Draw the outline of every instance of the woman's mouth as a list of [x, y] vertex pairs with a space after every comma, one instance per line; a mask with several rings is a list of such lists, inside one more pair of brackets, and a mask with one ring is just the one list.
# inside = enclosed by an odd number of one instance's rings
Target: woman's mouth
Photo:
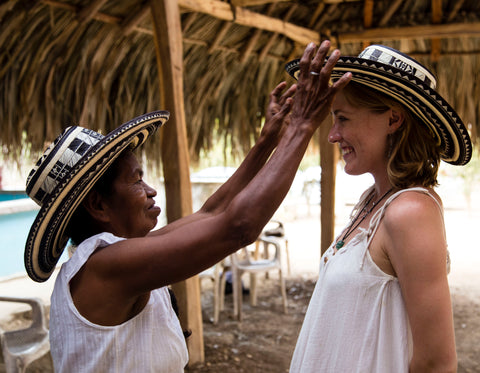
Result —
[[342, 156], [345, 156], [353, 152], [353, 148], [351, 147], [342, 147], [341, 150], [342, 152]]
[[154, 204], [153, 204], [147, 209], [150, 211], [154, 212], [158, 214], [160, 214], [161, 210], [162, 209], [158, 206]]

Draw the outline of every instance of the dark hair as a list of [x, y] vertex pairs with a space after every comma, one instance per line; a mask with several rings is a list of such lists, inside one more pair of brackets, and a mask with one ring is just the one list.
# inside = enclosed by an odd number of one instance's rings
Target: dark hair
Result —
[[[82, 201], [73, 214], [66, 228], [66, 234], [74, 245], [78, 245], [86, 239], [100, 232], [98, 227], [95, 221], [84, 207]], [[99, 179], [92, 188], [90, 192], [94, 191], [98, 192], [101, 196], [106, 198], [112, 194], [113, 190], [113, 184], [119, 173], [120, 169], [119, 165], [121, 164], [124, 157], [132, 152], [128, 147], [127, 150], [123, 151], [113, 162], [111, 165]]]
[[400, 111], [404, 114], [404, 122], [395, 133], [389, 136], [389, 142], [387, 171], [390, 183], [397, 189], [402, 189], [415, 186], [432, 187], [438, 185], [437, 177], [440, 160], [441, 151], [427, 125], [422, 122], [405, 106], [394, 99], [386, 95], [355, 82], [350, 82], [343, 90], [345, 97], [350, 104], [356, 107], [364, 107], [374, 112], [381, 113], [393, 108]]

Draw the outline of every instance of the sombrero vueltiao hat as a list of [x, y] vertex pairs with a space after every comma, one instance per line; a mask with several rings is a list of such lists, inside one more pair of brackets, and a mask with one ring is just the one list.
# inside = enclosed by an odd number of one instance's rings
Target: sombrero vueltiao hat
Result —
[[169, 111], [155, 111], [138, 117], [127, 122], [105, 136], [97, 132], [77, 126], [69, 127], [49, 146], [30, 173], [27, 179], [26, 192], [41, 207], [28, 235], [24, 255], [25, 266], [28, 274], [32, 279], [38, 282], [46, 281], [53, 271], [68, 241], [65, 235], [65, 230], [72, 215], [80, 203], [96, 182], [125, 148], [129, 147], [136, 148], [145, 142], [162, 125], [169, 119]]
[[[436, 80], [433, 74], [425, 67], [410, 57], [392, 48], [380, 45], [370, 45], [358, 57], [350, 56], [341, 56], [335, 66], [331, 75], [332, 80], [336, 82], [344, 73], [351, 72], [353, 81], [383, 93], [402, 103], [428, 127], [442, 150], [441, 159], [454, 165], [465, 165], [471, 159], [472, 151], [472, 145], [467, 129], [456, 112], [440, 95], [436, 90]], [[297, 80], [299, 72], [299, 58], [286, 64], [286, 71]]]

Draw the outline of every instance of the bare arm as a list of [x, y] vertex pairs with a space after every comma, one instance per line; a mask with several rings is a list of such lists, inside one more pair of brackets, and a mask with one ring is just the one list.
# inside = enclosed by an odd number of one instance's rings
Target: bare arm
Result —
[[409, 372], [456, 372], [456, 358], [452, 308], [447, 277], [447, 269], [446, 262], [447, 258], [442, 217], [438, 207], [430, 197], [419, 193], [405, 193], [392, 203], [385, 216], [385, 226], [387, 234], [387, 242], [391, 243], [387, 251], [400, 283], [411, 327], [413, 340], [413, 355]]
[[[322, 68], [326, 54], [330, 46], [329, 42], [323, 42], [315, 55], [315, 47], [312, 43], [307, 47], [300, 63], [301, 70], [294, 99], [287, 97], [280, 110], [273, 110], [273, 116], [257, 144], [247, 157], [246, 161], [219, 192], [215, 194], [195, 216], [182, 219], [147, 237], [124, 240], [97, 251], [83, 268], [82, 288], [86, 290], [84, 309], [96, 306], [92, 292], [96, 292], [105, 299], [109, 298], [106, 314], [111, 310], [129, 304], [137, 304], [138, 297], [153, 289], [183, 280], [207, 268], [241, 247], [253, 242], [279, 206], [289, 189], [304, 153], [313, 134], [328, 113], [335, 94], [348, 83], [352, 74], [347, 74], [333, 85], [329, 83], [330, 74], [339, 56], [339, 52], [335, 51]], [[291, 108], [288, 127], [283, 125], [284, 119]], [[309, 73], [312, 69], [319, 72], [318, 76]]]
[[206, 217], [212, 213], [218, 213], [224, 210], [236, 195], [245, 188], [245, 187], [265, 164], [275, 148], [284, 132], [288, 122], [287, 114], [290, 112], [292, 100], [286, 101], [295, 94], [296, 85], [291, 86], [283, 95], [282, 91], [286, 88], [287, 84], [283, 82], [276, 86], [274, 90], [270, 93], [270, 99], [265, 124], [258, 139], [241, 164], [232, 176], [209, 198], [198, 212], [171, 223], [159, 230], [150, 233], [150, 235], [164, 234], [178, 228], [178, 227]]

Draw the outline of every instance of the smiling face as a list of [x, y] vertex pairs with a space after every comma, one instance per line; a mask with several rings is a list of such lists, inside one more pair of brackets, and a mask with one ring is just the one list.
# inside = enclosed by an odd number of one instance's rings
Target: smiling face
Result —
[[109, 231], [118, 236], [127, 238], [140, 237], [144, 236], [154, 228], [157, 223], [157, 219], [160, 213], [160, 207], [156, 206], [153, 197], [157, 196], [156, 190], [147, 185], [143, 180], [143, 172], [134, 154], [129, 152], [119, 160], [117, 174], [113, 182], [110, 195], [104, 197], [105, 212], [109, 218], [108, 223]]
[[337, 94], [332, 106], [332, 110], [334, 122], [329, 132], [328, 139], [330, 143], [338, 143], [340, 147], [345, 163], [345, 172], [351, 175], [358, 175], [371, 172], [374, 176], [380, 174], [386, 174], [388, 160], [387, 155], [387, 136], [391, 133], [393, 129], [391, 125], [392, 109], [388, 109], [380, 111], [375, 111], [365, 107], [352, 105], [347, 99], [346, 94], [342, 91]]

